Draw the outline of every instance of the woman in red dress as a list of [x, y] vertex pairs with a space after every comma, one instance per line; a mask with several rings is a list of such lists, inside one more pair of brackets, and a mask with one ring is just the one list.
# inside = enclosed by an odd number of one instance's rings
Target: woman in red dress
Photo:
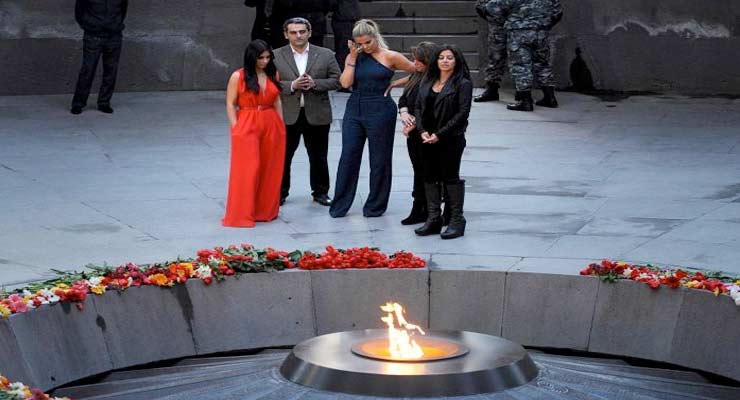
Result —
[[228, 83], [226, 98], [226, 109], [231, 128], [231, 159], [228, 194], [226, 202], [226, 212], [222, 222], [223, 226], [240, 227], [254, 227], [256, 222], [270, 221], [278, 217], [281, 184], [282, 180], [286, 139], [280, 97], [280, 85], [273, 59], [273, 52], [264, 40], [254, 40], [246, 48], [244, 58], [244, 68], [237, 70], [232, 74]]

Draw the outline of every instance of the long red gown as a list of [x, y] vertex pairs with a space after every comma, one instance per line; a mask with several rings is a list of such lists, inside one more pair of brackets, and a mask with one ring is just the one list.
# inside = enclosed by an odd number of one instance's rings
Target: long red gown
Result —
[[246, 89], [243, 69], [240, 69], [237, 100], [239, 108], [237, 114], [237, 123], [231, 130], [231, 159], [228, 194], [226, 202], [226, 212], [222, 222], [223, 226], [240, 227], [254, 227], [256, 221], [262, 222], [273, 220], [278, 217], [280, 193], [284, 164], [286, 133], [284, 122], [273, 106], [280, 93], [276, 85], [267, 78], [266, 87], [256, 94]]

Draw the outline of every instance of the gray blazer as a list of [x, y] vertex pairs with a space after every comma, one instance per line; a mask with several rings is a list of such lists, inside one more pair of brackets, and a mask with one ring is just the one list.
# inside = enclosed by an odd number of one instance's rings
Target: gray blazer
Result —
[[[317, 87], [304, 92], [304, 111], [309, 124], [314, 125], [327, 125], [332, 123], [332, 112], [328, 91], [338, 89], [341, 71], [332, 51], [322, 47], [310, 44], [306, 73], [314, 79]], [[290, 44], [274, 50], [275, 62], [282, 85], [281, 99], [282, 103], [284, 120], [286, 125], [296, 124], [300, 111], [300, 90], [291, 93], [291, 84], [299, 75]]]

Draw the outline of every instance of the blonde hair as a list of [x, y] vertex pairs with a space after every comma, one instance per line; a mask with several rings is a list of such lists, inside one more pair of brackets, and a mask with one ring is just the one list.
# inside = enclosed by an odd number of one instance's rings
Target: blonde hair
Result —
[[381, 33], [378, 25], [375, 21], [368, 19], [359, 19], [354, 25], [352, 32], [352, 37], [366, 36], [364, 35], [370, 36], [377, 40], [379, 47], [386, 49], [389, 48], [383, 37]]

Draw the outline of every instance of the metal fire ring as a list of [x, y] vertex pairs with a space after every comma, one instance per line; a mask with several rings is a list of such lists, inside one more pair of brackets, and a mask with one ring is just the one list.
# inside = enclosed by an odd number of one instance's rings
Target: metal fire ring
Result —
[[443, 331], [427, 332], [426, 337], [459, 343], [468, 349], [469, 353], [453, 358], [433, 361], [415, 362], [396, 362], [373, 359], [354, 354], [351, 349], [356, 343], [381, 339], [388, 333], [383, 329], [333, 333], [309, 339], [295, 346], [280, 368], [281, 374], [290, 381], [320, 390], [362, 395], [394, 397], [429, 397], [470, 395], [502, 391], [526, 384], [538, 375], [537, 368], [523, 347], [515, 343], [499, 337], [464, 331]]

